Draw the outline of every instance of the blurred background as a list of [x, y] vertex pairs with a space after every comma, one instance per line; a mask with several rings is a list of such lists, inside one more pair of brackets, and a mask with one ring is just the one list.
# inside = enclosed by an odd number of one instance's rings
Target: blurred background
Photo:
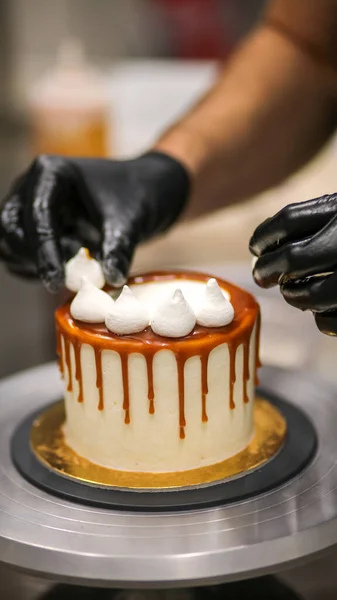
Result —
[[[125, 157], [145, 149], [168, 123], [177, 117], [209, 87], [216, 76], [219, 63], [226, 61], [234, 48], [259, 19], [267, 0], [0, 0], [0, 198], [4, 196], [13, 177], [26, 168], [36, 152], [47, 152]], [[336, 163], [337, 143], [334, 138], [314, 160], [301, 171], [278, 187], [237, 207], [232, 207], [201, 221], [179, 225], [163, 238], [139, 248], [134, 264], [134, 271], [164, 267], [186, 267], [205, 270], [232, 280], [255, 293], [262, 306], [262, 362], [294, 369], [310, 369], [334, 383], [337, 342], [316, 332], [311, 314], [299, 314], [283, 302], [277, 290], [262, 293], [252, 282], [248, 241], [254, 227], [285, 204], [337, 191]], [[30, 284], [11, 277], [0, 264], [0, 377], [55, 358], [53, 314], [58, 299], [47, 294], [40, 284]], [[337, 597], [332, 578], [333, 560], [285, 575], [306, 599]], [[5, 573], [2, 578], [2, 598], [30, 600], [37, 597], [48, 584], [27, 578], [7, 578]]]
[[[255, 26], [267, 0], [57, 0], [0, 0], [0, 197], [4, 196], [13, 177], [25, 168], [37, 152], [126, 157], [146, 149], [166, 125], [181, 114], [209, 87], [216, 77], [218, 65], [226, 61], [237, 44]], [[265, 362], [296, 368], [311, 368], [331, 379], [336, 352], [334, 341], [320, 336], [313, 326], [311, 315], [299, 315], [283, 303], [277, 291], [262, 294], [252, 283], [247, 242], [255, 225], [285, 204], [335, 190], [335, 140], [310, 165], [282, 185], [243, 205], [225, 210], [202, 221], [176, 227], [170, 234], [139, 249], [134, 264], [134, 270], [184, 266], [203, 268], [237, 282], [257, 294], [262, 304], [263, 322], [262, 356]], [[59, 299], [48, 296], [39, 284], [26, 283], [9, 276], [0, 265], [0, 331], [0, 377], [54, 358], [53, 310]]]
[[[78, 0], [0, 0], [0, 199], [4, 196], [12, 179], [27, 166], [37, 152], [75, 154], [127, 156], [146, 148], [160, 131], [207, 89], [216, 75], [218, 61], [226, 60], [232, 49], [257, 20], [265, 2], [260, 0]], [[39, 285], [23, 282], [8, 275], [0, 264], [0, 377], [54, 358], [53, 311], [58, 299], [49, 297]], [[148, 262], [151, 269], [161, 262], [185, 264], [191, 259], [180, 252], [180, 243], [167, 240], [156, 262]], [[146, 267], [150, 250], [143, 248], [135, 262], [135, 269]], [[188, 249], [196, 265], [203, 261], [203, 254], [194, 254], [190, 245]], [[170, 259], [172, 243], [176, 251]], [[213, 259], [212, 252], [207, 252], [207, 259]]]
[[[0, 0], [0, 197], [4, 196], [13, 177], [25, 168], [37, 152], [127, 157], [146, 148], [166, 126], [189, 106], [209, 87], [216, 77], [218, 65], [226, 61], [235, 47], [258, 20], [266, 4], [264, 0], [59, 0]], [[262, 294], [252, 283], [247, 243], [254, 226], [285, 204], [335, 190], [336, 144], [334, 140], [311, 164], [282, 185], [243, 205], [228, 209], [201, 221], [176, 227], [166, 236], [139, 249], [134, 264], [134, 270], [184, 266], [205, 269], [233, 280], [256, 293], [262, 305], [263, 322], [262, 353], [263, 361], [293, 368], [311, 368], [331, 379], [336, 353], [334, 340], [324, 338], [316, 332], [310, 315], [300, 315], [282, 302], [277, 291]], [[59, 299], [48, 296], [39, 284], [26, 283], [9, 276], [0, 264], [0, 340], [0, 377], [54, 358], [53, 310]]]

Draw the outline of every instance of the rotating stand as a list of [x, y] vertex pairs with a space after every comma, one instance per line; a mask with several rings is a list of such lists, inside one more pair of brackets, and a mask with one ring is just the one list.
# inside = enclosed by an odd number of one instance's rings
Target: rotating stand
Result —
[[[125, 511], [146, 512], [192, 510], [220, 506], [254, 497], [277, 487], [294, 477], [303, 470], [314, 456], [317, 445], [316, 433], [308, 417], [295, 406], [268, 394], [269, 399], [278, 410], [281, 418], [287, 425], [287, 432], [277, 444], [278, 450], [271, 458], [254, 469], [241, 472], [237, 475], [208, 483], [179, 488], [145, 489], [128, 489], [83, 482], [39, 460], [32, 447], [31, 432], [34, 425], [40, 421], [41, 411], [32, 413], [16, 428], [11, 441], [11, 451], [13, 462], [21, 474], [36, 486], [52, 494], [84, 505]], [[47, 415], [61, 412], [63, 422], [64, 412], [59, 402], [42, 413]], [[51, 429], [47, 437], [50, 444], [53, 437]], [[274, 421], [270, 419], [269, 427], [273, 427]], [[271, 408], [263, 399], [262, 402]], [[48, 443], [43, 441], [44, 447]], [[261, 399], [256, 400], [261, 404]]]
[[63, 499], [42, 490], [25, 480], [13, 464], [10, 450], [11, 440], [20, 423], [34, 411], [39, 410], [62, 395], [61, 385], [55, 365], [47, 365], [7, 379], [0, 383], [0, 560], [10, 565], [54, 579], [92, 586], [117, 587], [175, 587], [204, 585], [246, 578], [276, 571], [326, 549], [337, 542], [337, 438], [334, 424], [337, 418], [337, 406], [334, 389], [308, 376], [269, 368], [262, 370], [261, 387], [265, 393], [284, 398], [306, 414], [309, 428], [314, 423], [318, 441], [317, 447], [307, 466], [287, 481], [279, 482], [277, 487], [259, 495], [225, 505], [174, 512], [136, 512], [129, 507], [126, 511], [93, 507]]

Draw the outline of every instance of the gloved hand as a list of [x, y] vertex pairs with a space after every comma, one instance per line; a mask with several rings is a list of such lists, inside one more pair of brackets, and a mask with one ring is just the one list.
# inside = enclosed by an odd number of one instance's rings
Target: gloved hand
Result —
[[262, 287], [268, 288], [279, 284], [283, 296], [288, 303], [300, 309], [313, 311], [317, 326], [324, 333], [337, 336], [337, 193], [299, 203], [288, 205], [274, 216], [268, 219], [256, 229], [250, 241], [250, 251], [258, 257], [253, 272], [254, 280]]
[[86, 247], [101, 261], [106, 280], [110, 285], [120, 286], [125, 282], [135, 248], [141, 242], [165, 230], [178, 218], [188, 198], [190, 184], [188, 175], [184, 167], [174, 159], [160, 152], [152, 151], [132, 160], [120, 161], [97, 159], [71, 159], [55, 156], [42, 155], [35, 160], [26, 173], [15, 182], [1, 209], [0, 216], [0, 256], [6, 263], [9, 270], [25, 277], [41, 278], [49, 291], [58, 291], [64, 285], [64, 263], [82, 246]]

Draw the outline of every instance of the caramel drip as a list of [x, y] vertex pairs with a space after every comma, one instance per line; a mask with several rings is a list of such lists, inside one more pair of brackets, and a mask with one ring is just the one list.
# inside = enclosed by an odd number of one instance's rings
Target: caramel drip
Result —
[[209, 353], [200, 355], [201, 365], [201, 381], [202, 403], [202, 422], [207, 422], [208, 420], [206, 405], [206, 397], [208, 393], [208, 367]]
[[[128, 357], [131, 352], [137, 352], [143, 355], [147, 363], [149, 414], [154, 414], [153, 358], [156, 352], [164, 349], [172, 351], [176, 355], [178, 374], [179, 408], [179, 423], [180, 437], [184, 439], [186, 424], [184, 390], [184, 369], [186, 361], [193, 356], [200, 356], [201, 365], [202, 410], [201, 419], [207, 422], [208, 364], [209, 356], [212, 350], [222, 344], [228, 344], [230, 359], [230, 378], [229, 403], [231, 411], [235, 408], [234, 397], [234, 386], [236, 379], [236, 357], [238, 346], [243, 345], [244, 354], [243, 377], [243, 388], [244, 401], [247, 402], [247, 382], [249, 378], [249, 348], [251, 335], [256, 321], [255, 373], [260, 364], [259, 355], [260, 316], [258, 304], [250, 294], [218, 278], [219, 283], [229, 294], [236, 313], [233, 322], [225, 327], [215, 328], [202, 327], [197, 325], [189, 335], [182, 339], [163, 338], [155, 334], [149, 327], [137, 334], [125, 336], [117, 336], [108, 331], [104, 324], [90, 324], [74, 321], [70, 314], [70, 302], [56, 311], [56, 321], [65, 342], [64, 362], [67, 366], [69, 375], [69, 390], [73, 389], [72, 384], [69, 342], [74, 343], [76, 364], [76, 379], [80, 380], [79, 352], [76, 348], [77, 344], [87, 343], [95, 350], [97, 374], [96, 384], [100, 393], [99, 410], [104, 408], [101, 356], [103, 350], [110, 350], [120, 353], [124, 393], [123, 406], [125, 413], [125, 423], [130, 423], [130, 408], [128, 366]], [[154, 281], [169, 281], [183, 279], [206, 282], [210, 276], [197, 273], [176, 272], [172, 273], [159, 272], [136, 277], [130, 280], [131, 286]]]
[[125, 424], [130, 424], [130, 405], [129, 390], [128, 367], [128, 353], [120, 353], [122, 373], [123, 385], [124, 394], [123, 407], [125, 412], [125, 416], [124, 420]]
[[58, 358], [58, 362], [59, 370], [61, 374], [62, 378], [64, 378], [64, 369], [62, 351], [62, 344], [61, 333], [59, 327], [56, 327], [56, 351]]
[[75, 340], [74, 343], [75, 365], [75, 377], [78, 382], [79, 386], [78, 402], [81, 403], [83, 402], [83, 382], [82, 378], [81, 355], [81, 346], [82, 346], [79, 340]]
[[67, 367], [68, 373], [68, 377], [69, 379], [67, 389], [68, 391], [72, 391], [72, 370], [70, 352], [70, 342], [69, 338], [65, 337], [64, 336], [65, 352], [65, 362]]
[[98, 410], [102, 411], [104, 408], [104, 396], [103, 387], [102, 364], [102, 352], [100, 348], [95, 347], [94, 351], [95, 353], [96, 375], [96, 386], [99, 392], [99, 399]]
[[229, 404], [231, 410], [235, 409], [234, 394], [234, 385], [236, 381], [236, 355], [238, 344], [233, 341], [228, 344], [229, 353], [230, 361], [230, 367], [229, 380], [230, 378], [229, 387]]
[[258, 310], [258, 312], [256, 322], [256, 331], [255, 352], [255, 375], [254, 382], [256, 386], [259, 385], [258, 370], [262, 365], [259, 354], [260, 341], [261, 323], [261, 319], [260, 310]]
[[243, 399], [244, 403], [248, 403], [249, 402], [249, 398], [247, 392], [247, 381], [248, 383], [250, 377], [249, 362], [249, 353], [250, 339], [244, 341], [243, 346]]
[[149, 355], [145, 355], [146, 364], [147, 368], [148, 388], [149, 411], [149, 414], [153, 415], [155, 413], [154, 400], [154, 394], [153, 371], [153, 354], [147, 354]]
[[185, 413], [184, 388], [185, 387], [184, 382], [184, 373], [186, 358], [185, 356], [177, 356], [178, 385], [179, 409], [179, 423], [180, 439], [185, 439], [185, 428], [186, 424]]

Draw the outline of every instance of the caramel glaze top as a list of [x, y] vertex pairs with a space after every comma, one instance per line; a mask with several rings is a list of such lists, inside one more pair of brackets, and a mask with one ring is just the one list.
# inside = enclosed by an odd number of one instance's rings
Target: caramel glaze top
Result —
[[[171, 350], [175, 354], [177, 361], [179, 401], [179, 419], [180, 437], [185, 438], [184, 383], [184, 364], [191, 356], [200, 356], [201, 364], [201, 385], [202, 389], [201, 408], [201, 417], [203, 422], [207, 422], [206, 398], [208, 391], [208, 378], [207, 371], [209, 354], [216, 347], [224, 343], [228, 345], [230, 357], [230, 379], [228, 392], [223, 395], [228, 398], [231, 410], [235, 408], [233, 391], [236, 378], [235, 369], [236, 349], [243, 344], [244, 361], [243, 368], [243, 401], [248, 403], [247, 382], [250, 378], [249, 367], [249, 354], [250, 338], [256, 321], [257, 323], [255, 364], [255, 381], [257, 382], [256, 371], [260, 364], [258, 354], [259, 345], [260, 317], [259, 306], [251, 294], [227, 282], [217, 278], [218, 285], [230, 295], [230, 300], [234, 308], [234, 320], [227, 326], [216, 328], [209, 328], [196, 325], [190, 334], [182, 338], [167, 338], [156, 335], [150, 327], [139, 333], [120, 336], [111, 333], [104, 324], [90, 324], [74, 320], [70, 313], [70, 301], [56, 311], [57, 342], [61, 373], [66, 363], [68, 374], [68, 391], [72, 390], [72, 373], [70, 355], [70, 344], [73, 345], [75, 356], [75, 377], [79, 384], [79, 402], [83, 402], [83, 396], [80, 352], [83, 342], [94, 347], [97, 375], [96, 385], [99, 391], [99, 411], [104, 407], [101, 355], [102, 350], [111, 349], [120, 354], [124, 392], [125, 423], [130, 423], [130, 409], [128, 375], [128, 355], [133, 352], [141, 353], [145, 358], [147, 366], [149, 410], [151, 415], [155, 412], [153, 376], [153, 357], [159, 351], [165, 349]], [[196, 272], [174, 271], [176, 272], [155, 272], [130, 278], [128, 285], [139, 285], [150, 282], [160, 282], [180, 279], [207, 282], [211, 276]], [[64, 340], [64, 358], [61, 343], [61, 334]], [[111, 291], [110, 287], [105, 290]]]

